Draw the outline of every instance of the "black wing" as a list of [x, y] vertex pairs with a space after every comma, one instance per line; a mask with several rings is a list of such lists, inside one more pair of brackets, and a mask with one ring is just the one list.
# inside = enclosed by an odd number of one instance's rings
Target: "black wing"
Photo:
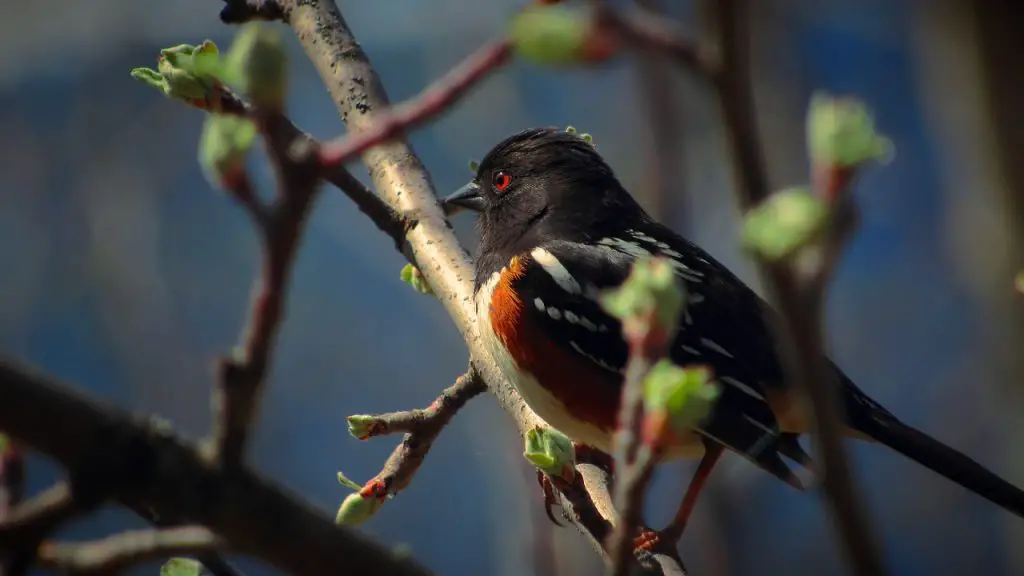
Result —
[[[582, 356], [606, 370], [621, 375], [628, 359], [627, 346], [621, 335], [619, 322], [604, 311], [595, 299], [599, 292], [619, 285], [624, 281], [636, 257], [648, 253], [638, 243], [619, 239], [591, 245], [562, 241], [549, 242], [531, 252], [531, 264], [516, 282], [516, 291], [522, 297], [527, 313], [533, 314], [536, 321], [565, 351]], [[720, 343], [705, 336], [703, 329], [704, 318], [698, 319], [695, 314], [707, 315], [695, 307], [708, 306], [709, 300], [693, 290], [692, 282], [695, 277], [681, 264], [676, 268], [697, 304], [684, 313], [671, 352], [672, 360], [681, 365], [699, 363], [711, 366], [723, 389], [711, 416], [699, 431], [710, 441], [717, 442], [745, 456], [787, 482], [792, 483], [791, 473], [778, 456], [779, 429], [774, 415], [764, 398], [760, 382], [743, 357], [728, 351], [729, 340]]]

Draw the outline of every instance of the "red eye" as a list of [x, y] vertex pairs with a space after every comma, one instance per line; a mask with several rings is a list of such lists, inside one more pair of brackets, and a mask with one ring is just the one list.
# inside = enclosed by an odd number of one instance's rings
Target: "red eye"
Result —
[[495, 189], [502, 192], [508, 188], [512, 181], [512, 176], [506, 172], [500, 171], [493, 174], [492, 182]]

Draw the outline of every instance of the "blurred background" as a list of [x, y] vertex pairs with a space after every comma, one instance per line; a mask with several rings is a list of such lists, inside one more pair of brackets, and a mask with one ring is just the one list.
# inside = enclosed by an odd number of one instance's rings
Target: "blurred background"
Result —
[[[863, 207], [863, 227], [844, 258], [829, 300], [828, 332], [834, 357], [865, 390], [905, 420], [978, 459], [1020, 486], [1024, 484], [1021, 333], [1024, 304], [1012, 291], [1012, 277], [1021, 263], [1024, 205], [1024, 76], [1023, 17], [1011, 2], [955, 0], [758, 0], [753, 43], [763, 137], [774, 187], [807, 181], [802, 115], [814, 89], [864, 97], [898, 150], [893, 163], [865, 171], [855, 191]], [[233, 31], [219, 23], [214, 0], [165, 2], [34, 0], [5, 5], [0, 34], [0, 349], [129, 409], [165, 416], [193, 438], [207, 431], [212, 361], [235, 343], [246, 311], [257, 247], [246, 216], [203, 179], [195, 158], [202, 113], [171, 101], [127, 76], [132, 66], [154, 65], [159, 48], [209, 38], [226, 47]], [[251, 457], [264, 472], [331, 515], [347, 492], [335, 481], [338, 469], [361, 483], [377, 472], [398, 437], [359, 442], [348, 436], [344, 416], [425, 406], [466, 367], [465, 348], [441, 306], [399, 282], [400, 255], [342, 195], [330, 189], [318, 204], [292, 283], [288, 311]], [[573, 125], [593, 135], [600, 150], [645, 205], [757, 286], [753, 268], [737, 247], [738, 224], [717, 114], [707, 89], [663, 62], [620, 58], [600, 68], [564, 71], [516, 63], [487, 80], [453, 111], [410, 137], [442, 193], [469, 178], [467, 162], [513, 131], [541, 124]], [[469, 405], [443, 433], [414, 482], [362, 529], [385, 542], [404, 546], [440, 575], [569, 576], [599, 573], [600, 563], [575, 530], [550, 525], [511, 421], [486, 394]], [[878, 445], [854, 445], [851, 451], [864, 499], [894, 575], [1024, 574], [1024, 522]], [[695, 576], [844, 573], [829, 521], [816, 495], [798, 493], [733, 456], [716, 468], [681, 547]], [[340, 7], [381, 75], [393, 101], [409, 97], [476, 47], [499, 33], [518, 1], [392, 0], [388, 2], [342, 2]], [[294, 65], [290, 112], [296, 123], [320, 138], [344, 130], [319, 78], [288, 32]], [[661, 468], [647, 508], [654, 526], [669, 520], [692, 470], [691, 463]], [[67, 538], [92, 538], [141, 523], [128, 513], [110, 509], [65, 531]], [[37, 491], [58, 477], [58, 469], [36, 458], [30, 466], [30, 488]], [[665, 3], [686, 27], [696, 24], [690, 2]], [[655, 135], [670, 162], [652, 163]], [[460, 219], [458, 233], [472, 245], [472, 224]], [[265, 566], [242, 562], [248, 574], [272, 574]], [[262, 160], [253, 163], [264, 187], [270, 186]], [[652, 122], [659, 98], [673, 107]]]

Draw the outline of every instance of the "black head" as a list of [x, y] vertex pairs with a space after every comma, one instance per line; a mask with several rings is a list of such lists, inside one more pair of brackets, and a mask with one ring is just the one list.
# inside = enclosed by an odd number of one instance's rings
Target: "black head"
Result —
[[618, 181], [611, 169], [592, 145], [575, 134], [556, 128], [531, 128], [505, 139], [488, 152], [480, 164], [475, 178], [456, 193], [444, 199], [444, 207], [449, 214], [465, 208], [479, 213], [481, 240], [479, 254], [493, 254], [497, 257], [510, 257], [552, 239], [586, 241], [611, 229], [617, 229], [645, 216], [642, 210]]

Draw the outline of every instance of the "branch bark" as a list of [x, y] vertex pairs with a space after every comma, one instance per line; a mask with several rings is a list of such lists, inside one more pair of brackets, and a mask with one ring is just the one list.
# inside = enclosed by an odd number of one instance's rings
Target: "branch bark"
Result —
[[[382, 499], [393, 496], [408, 486], [419, 469], [438, 435], [460, 409], [470, 400], [486, 390], [486, 385], [473, 369], [457, 379], [455, 383], [444, 391], [428, 408], [383, 414], [364, 418], [359, 427], [367, 433], [358, 436], [361, 440], [398, 432], [405, 432], [402, 442], [396, 447], [378, 474], [366, 483], [360, 491], [361, 496]], [[349, 417], [351, 431], [354, 417]]]
[[[426, 576], [430, 573], [408, 559], [400, 558], [356, 532], [338, 526], [304, 502], [247, 468], [223, 468], [202, 455], [197, 447], [172, 434], [165, 425], [153, 420], [138, 420], [122, 410], [90, 400], [62, 384], [11, 362], [0, 362], [0, 388], [4, 401], [0, 403], [0, 423], [25, 445], [42, 452], [72, 470], [88, 470], [90, 485], [104, 488], [107, 495], [133, 508], [149, 508], [162, 516], [183, 518], [206, 527], [230, 543], [235, 551], [263, 559], [280, 570], [293, 574], [377, 574], [397, 576]], [[44, 422], [37, 415], [48, 414]]]
[[206, 528], [194, 526], [185, 526], [160, 530], [154, 529], [123, 532], [100, 540], [83, 543], [44, 543], [39, 550], [40, 564], [57, 570], [63, 574], [75, 574], [79, 576], [95, 576], [120, 574], [124, 570], [142, 562], [160, 559], [176, 555], [203, 553], [224, 548], [224, 542]]

